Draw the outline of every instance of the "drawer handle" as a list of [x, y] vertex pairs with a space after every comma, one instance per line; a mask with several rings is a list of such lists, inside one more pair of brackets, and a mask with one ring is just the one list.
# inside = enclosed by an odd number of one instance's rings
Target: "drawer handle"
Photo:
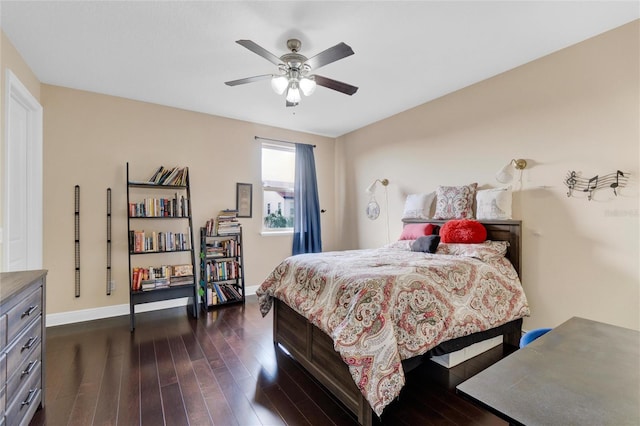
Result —
[[35, 337], [30, 337], [28, 341], [25, 343], [21, 349], [21, 352], [27, 349], [30, 349], [36, 341], [38, 339]]
[[26, 311], [22, 313], [21, 318], [23, 318], [26, 316], [30, 316], [38, 307], [38, 305], [31, 305]]
[[27, 406], [31, 404], [36, 395], [37, 389], [31, 389], [26, 399], [21, 404], [22, 406], [27, 405]]
[[32, 372], [36, 365], [37, 361], [36, 362], [35, 360], [30, 362], [26, 369], [21, 372], [21, 377], [28, 375]]

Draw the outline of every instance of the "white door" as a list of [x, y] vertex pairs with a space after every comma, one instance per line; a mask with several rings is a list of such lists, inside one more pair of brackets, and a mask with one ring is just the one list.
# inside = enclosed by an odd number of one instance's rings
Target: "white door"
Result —
[[4, 210], [3, 229], [3, 271], [12, 271], [42, 268], [42, 127], [42, 107], [11, 71], [7, 70], [7, 85], [5, 133], [3, 201]]

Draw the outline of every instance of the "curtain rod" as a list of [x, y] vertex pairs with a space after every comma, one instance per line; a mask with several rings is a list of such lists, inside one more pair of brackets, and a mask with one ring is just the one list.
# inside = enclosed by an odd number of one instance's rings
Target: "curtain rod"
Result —
[[[254, 139], [261, 139], [274, 142], [288, 143], [292, 144], [296, 144], [299, 142], [293, 142], [281, 140], [274, 139], [257, 136], [254, 136]], [[314, 149], [316, 146], [314, 143], [313, 145], [309, 144], [302, 144], [305, 145], [311, 145]]]

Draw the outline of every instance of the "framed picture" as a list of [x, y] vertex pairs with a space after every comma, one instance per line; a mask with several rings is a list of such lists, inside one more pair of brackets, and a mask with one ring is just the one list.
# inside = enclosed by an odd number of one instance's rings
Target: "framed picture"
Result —
[[237, 216], [241, 218], [252, 218], [252, 184], [246, 183], [236, 183], [236, 208], [238, 212]]

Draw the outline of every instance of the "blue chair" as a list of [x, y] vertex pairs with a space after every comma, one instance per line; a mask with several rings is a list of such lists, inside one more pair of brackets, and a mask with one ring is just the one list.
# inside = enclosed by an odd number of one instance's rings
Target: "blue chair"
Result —
[[527, 332], [522, 336], [519, 343], [519, 347], [522, 348], [524, 347], [539, 337], [543, 335], [551, 330], [551, 328], [537, 328], [539, 329], [534, 329]]

